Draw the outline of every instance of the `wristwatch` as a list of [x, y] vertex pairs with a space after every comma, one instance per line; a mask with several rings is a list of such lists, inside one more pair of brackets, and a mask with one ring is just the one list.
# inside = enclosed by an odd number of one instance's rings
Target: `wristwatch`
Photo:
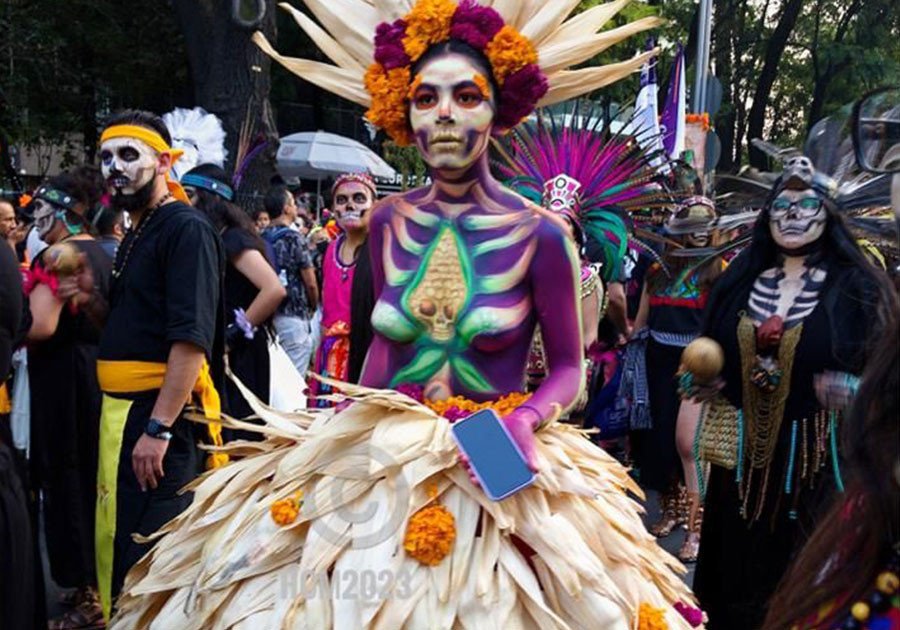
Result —
[[157, 419], [151, 418], [147, 423], [144, 429], [144, 433], [150, 437], [168, 441], [172, 439], [173, 435], [170, 430], [170, 427], [166, 425]]

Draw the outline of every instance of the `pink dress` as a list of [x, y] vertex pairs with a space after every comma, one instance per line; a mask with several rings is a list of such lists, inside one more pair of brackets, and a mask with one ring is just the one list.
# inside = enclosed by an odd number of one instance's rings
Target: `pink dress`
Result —
[[[321, 343], [317, 351], [314, 366], [315, 372], [326, 377], [343, 381], [347, 379], [348, 373], [351, 297], [356, 261], [348, 265], [340, 261], [339, 252], [345, 238], [343, 234], [329, 244], [323, 260], [323, 283], [322, 296], [323, 316], [322, 323], [324, 330]], [[315, 400], [316, 396], [324, 395], [332, 392], [332, 388], [311, 378], [309, 385], [311, 391], [309, 406], [322, 408], [332, 406], [332, 402], [325, 400]]]

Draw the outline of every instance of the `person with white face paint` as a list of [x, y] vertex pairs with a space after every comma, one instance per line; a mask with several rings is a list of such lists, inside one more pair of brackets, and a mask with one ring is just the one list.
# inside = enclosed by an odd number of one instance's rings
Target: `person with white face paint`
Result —
[[[74, 608], [51, 622], [49, 628], [64, 629], [87, 627], [102, 621], [94, 559], [94, 511], [101, 405], [96, 370], [103, 304], [108, 291], [112, 263], [91, 234], [86, 216], [99, 203], [103, 185], [98, 170], [87, 167], [53, 177], [38, 187], [33, 196], [35, 227], [41, 238], [50, 245], [33, 261], [25, 286], [32, 322], [27, 334], [30, 395], [31, 477], [32, 491], [43, 496], [44, 533], [51, 575], [58, 586], [75, 590], [65, 600]], [[74, 287], [71, 265], [81, 259], [88, 268], [93, 288], [90, 305]]]
[[[373, 180], [366, 173], [347, 173], [338, 177], [332, 187], [332, 211], [341, 230], [337, 238], [329, 243], [323, 258], [322, 315], [321, 341], [315, 357], [314, 370], [317, 374], [341, 381], [348, 381], [351, 323], [351, 303], [358, 258], [368, 235], [370, 212], [376, 199], [376, 188]], [[310, 382], [310, 406], [323, 408], [333, 405], [330, 401], [314, 398], [332, 392], [331, 387], [311, 377]]]
[[[224, 314], [221, 290], [225, 255], [218, 233], [206, 217], [189, 206], [183, 189], [168, 174], [180, 151], [171, 148], [169, 133], [159, 118], [146, 112], [128, 111], [113, 116], [101, 134], [100, 157], [102, 172], [114, 208], [129, 212], [133, 224], [120, 245], [113, 265], [108, 314], [101, 336], [97, 372], [103, 396], [96, 515], [96, 563], [103, 609], [107, 617], [128, 569], [147, 551], [147, 546], [133, 541], [132, 534], [149, 534], [189, 505], [192, 497], [179, 491], [197, 475], [198, 461], [194, 427], [181, 417], [186, 402], [196, 395], [211, 424], [208, 431], [213, 444], [221, 444], [220, 402], [215, 379], [222, 377]], [[89, 276], [78, 274], [78, 299], [91, 304], [93, 291]], [[207, 465], [219, 465], [222, 459], [212, 454]]]
[[709, 439], [733, 446], [733, 459], [712, 462], [694, 587], [713, 628], [760, 628], [767, 603], [799, 545], [832, 494], [842, 488], [839, 427], [868, 357], [868, 339], [881, 339], [877, 312], [890, 292], [885, 275], [868, 263], [839, 214], [833, 197], [837, 187], [804, 156], [790, 158], [755, 226], [751, 244], [733, 260], [710, 294], [702, 334], [715, 340], [724, 350], [724, 367], [717, 385], [688, 387], [685, 395], [706, 400], [705, 418], [725, 418], [713, 426]]
[[[712, 288], [724, 267], [722, 259], [717, 257], [697, 267], [687, 268], [698, 259], [672, 255], [672, 245], [662, 264], [653, 262], [647, 272], [639, 308], [634, 325], [634, 337], [646, 343], [645, 362], [652, 428], [632, 432], [632, 446], [641, 474], [642, 484], [660, 493], [661, 519], [649, 528], [658, 537], [667, 537], [680, 525], [686, 525], [688, 533], [677, 556], [684, 562], [695, 562], [699, 548], [702, 508], [693, 444], [700, 407], [691, 401], [680, 401], [676, 379], [683, 350], [698, 335], [701, 328], [703, 311]], [[665, 228], [669, 237], [684, 248], [697, 249], [707, 247], [716, 215], [713, 201], [703, 196], [693, 196], [682, 201], [666, 221]]]

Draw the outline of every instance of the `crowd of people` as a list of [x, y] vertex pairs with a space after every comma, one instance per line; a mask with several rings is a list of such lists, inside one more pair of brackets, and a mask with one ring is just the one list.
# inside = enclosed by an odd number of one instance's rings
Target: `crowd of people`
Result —
[[[433, 177], [428, 186], [381, 199], [375, 181], [363, 171], [336, 176], [325, 218], [315, 216], [284, 183], [274, 183], [254, 207], [242, 207], [229, 174], [216, 164], [199, 164], [175, 179], [171, 170], [181, 153], [160, 117], [134, 109], [115, 114], [102, 125], [98, 168], [87, 164], [47, 178], [28, 196], [0, 203], [0, 515], [0, 619], [15, 628], [147, 627], [278, 626], [289, 618], [306, 627], [381, 627], [900, 628], [897, 408], [898, 295], [883, 271], [864, 255], [842, 217], [832, 181], [804, 156], [791, 157], [742, 237], [724, 234], [715, 201], [656, 169], [653, 156], [627, 136], [573, 121], [566, 127], [532, 121], [498, 140], [498, 163], [489, 164], [489, 138], [514, 127], [556, 88], [536, 62], [496, 58], [493, 38], [511, 26], [494, 9], [450, 2], [446, 37], [398, 57], [391, 41], [420, 17], [380, 27], [372, 73], [409, 70], [399, 101], [366, 79], [375, 102], [369, 116], [397, 142], [415, 142]], [[484, 407], [494, 410], [538, 481], [507, 500], [493, 503], [440, 417], [454, 422]], [[302, 569], [327, 581], [352, 570], [393, 571], [388, 593], [368, 601], [285, 592], [279, 578]], [[687, 531], [677, 560], [697, 564], [693, 592], [679, 575], [681, 565], [656, 543], [681, 527]], [[67, 612], [47, 621], [41, 549]], [[644, 529], [635, 481], [658, 494], [660, 519]], [[339, 524], [334, 515], [370, 504], [372, 523]], [[395, 512], [404, 517], [383, 540], [359, 543]], [[275, 399], [287, 387], [305, 395], [305, 409], [284, 409]], [[523, 104], [502, 86], [528, 79], [538, 87]], [[277, 355], [287, 356], [292, 375], [272, 366]], [[571, 64], [559, 58], [548, 75]], [[416, 588], [402, 595], [405, 575]]]

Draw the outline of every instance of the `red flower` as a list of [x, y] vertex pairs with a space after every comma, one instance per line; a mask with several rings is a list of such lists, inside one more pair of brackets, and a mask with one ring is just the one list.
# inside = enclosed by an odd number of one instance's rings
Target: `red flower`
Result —
[[454, 14], [451, 25], [451, 38], [463, 41], [479, 51], [483, 51], [487, 45], [504, 26], [504, 20], [493, 8], [480, 6], [473, 0], [464, 0], [459, 6]]

